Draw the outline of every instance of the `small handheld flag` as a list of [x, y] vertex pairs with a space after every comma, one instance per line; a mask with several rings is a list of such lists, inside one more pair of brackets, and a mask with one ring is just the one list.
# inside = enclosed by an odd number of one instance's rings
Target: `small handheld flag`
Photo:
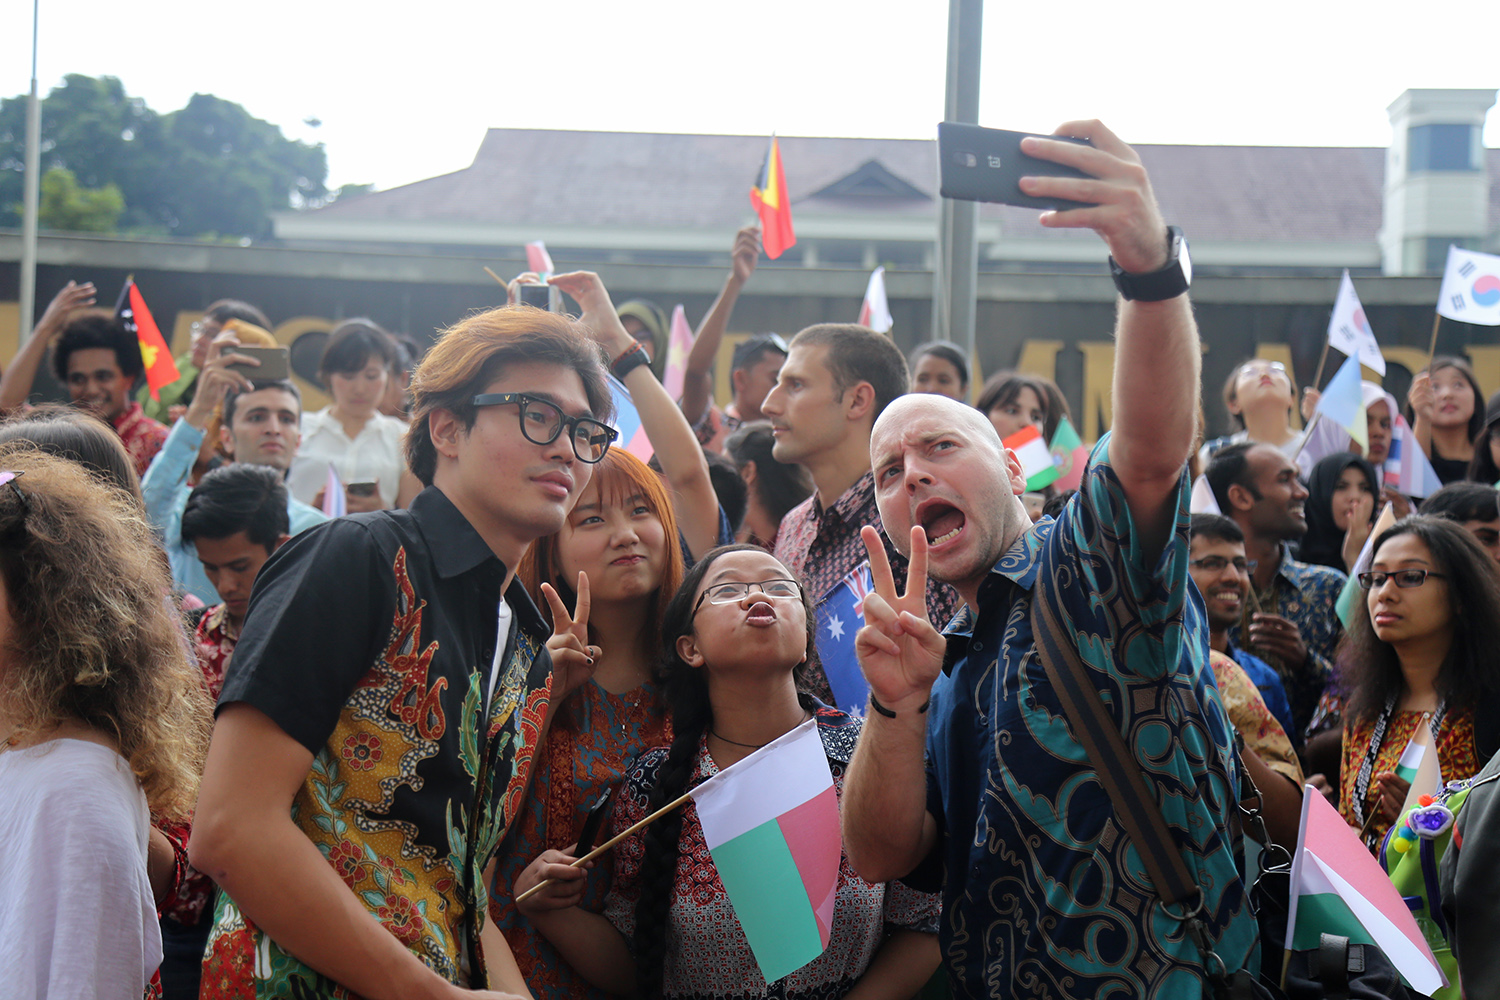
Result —
[[1053, 463], [1059, 474], [1053, 485], [1057, 490], [1062, 491], [1079, 488], [1086, 468], [1089, 452], [1067, 417], [1062, 416], [1050, 443], [1050, 451]]
[[607, 377], [612, 393], [615, 410], [615, 419], [612, 425], [619, 435], [617, 439], [618, 444], [644, 462], [649, 462], [654, 452], [628, 389], [610, 373]]
[[684, 390], [686, 371], [687, 357], [693, 346], [694, 334], [686, 318], [684, 306], [679, 303], [674, 309], [671, 318], [663, 385], [673, 400], [680, 399]]
[[876, 268], [871, 274], [858, 319], [858, 323], [879, 333], [888, 333], [894, 324], [889, 308], [884, 278], [884, 266]]
[[1378, 946], [1408, 984], [1425, 997], [1447, 984], [1444, 976], [1411, 912], [1394, 885], [1352, 829], [1316, 788], [1305, 786], [1297, 847], [1293, 857], [1286, 944], [1292, 950], [1316, 950], [1322, 933], [1342, 934], [1353, 942]]
[[757, 180], [750, 193], [750, 200], [760, 219], [762, 230], [762, 243], [768, 258], [775, 259], [797, 242], [792, 223], [789, 196], [787, 192], [783, 166], [777, 138], [773, 135]]
[[1500, 256], [1466, 250], [1450, 245], [1447, 262], [1437, 305], [1437, 313], [1443, 317], [1462, 322], [1490, 326], [1500, 326]]
[[347, 499], [344, 487], [333, 464], [330, 461], [323, 497], [322, 510], [324, 514], [331, 518], [345, 516], [347, 512]]
[[1205, 474], [1200, 474], [1194, 482], [1192, 486], [1190, 498], [1190, 513], [1202, 513], [1223, 514]]
[[1361, 388], [1360, 357], [1352, 354], [1341, 366], [1322, 394], [1315, 413], [1322, 418], [1337, 424], [1347, 430], [1351, 438], [1364, 449], [1368, 449], [1368, 433], [1367, 416]]
[[1346, 631], [1351, 628], [1361, 600], [1363, 591], [1358, 582], [1359, 575], [1368, 571], [1372, 562], [1375, 542], [1396, 521], [1393, 504], [1387, 503], [1374, 524], [1335, 603], [1335, 610]]
[[821, 666], [832, 690], [835, 706], [849, 715], [863, 716], [869, 689], [859, 666], [855, 650], [855, 634], [864, 625], [863, 600], [874, 589], [870, 565], [867, 559], [847, 575], [822, 598], [816, 608], [817, 625], [816, 646]]
[[1392, 437], [1383, 470], [1384, 485], [1391, 487], [1403, 495], [1424, 499], [1441, 488], [1442, 484], [1404, 416], [1398, 413], [1394, 417], [1392, 424]]
[[1052, 459], [1051, 451], [1043, 440], [1041, 432], [1036, 426], [1030, 425], [1004, 439], [1002, 444], [1014, 452], [1021, 463], [1028, 491], [1039, 491], [1059, 479], [1059, 471]]
[[543, 241], [532, 241], [524, 245], [529, 269], [544, 278], [554, 273], [554, 266], [552, 261]]
[[703, 782], [691, 791], [706, 845], [766, 983], [773, 983], [817, 958], [829, 944], [842, 850], [837, 795], [815, 719], [810, 720]]
[[133, 278], [128, 276], [116, 304], [115, 317], [138, 342], [151, 398], [159, 400], [159, 389], [174, 382], [181, 376], [164, 339]]
[[1386, 373], [1385, 361], [1358, 297], [1347, 269], [1345, 268], [1328, 328], [1328, 344], [1348, 357], [1357, 357], [1361, 363], [1382, 375]]

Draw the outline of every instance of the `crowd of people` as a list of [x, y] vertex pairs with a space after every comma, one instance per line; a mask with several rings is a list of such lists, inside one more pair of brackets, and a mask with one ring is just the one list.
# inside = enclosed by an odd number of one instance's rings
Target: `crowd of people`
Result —
[[[903, 355], [889, 337], [850, 323], [744, 337], [732, 350], [729, 400], [713, 399], [713, 366], [761, 250], [756, 227], [735, 234], [731, 269], [688, 354], [680, 399], [662, 387], [669, 324], [645, 299], [615, 305], [597, 274], [519, 275], [502, 306], [468, 314], [423, 347], [364, 318], [331, 330], [317, 374], [333, 403], [308, 413], [296, 380], [254, 378], [276, 304], [223, 299], [206, 307], [172, 384], [147, 391], [137, 341], [82, 282], [62, 288], [0, 380], [0, 836], [0, 953], [14, 997], [613, 997], [1205, 996], [1247, 977], [1277, 978], [1284, 946], [1258, 923], [1246, 853], [1296, 845], [1307, 787], [1330, 799], [1373, 853], [1385, 851], [1409, 801], [1411, 746], [1431, 748], [1443, 781], [1485, 783], [1500, 745], [1500, 678], [1487, 655], [1500, 645], [1500, 397], [1486, 407], [1467, 363], [1439, 356], [1413, 382], [1404, 416], [1445, 486], [1424, 499], [1400, 495], [1385, 474], [1399, 403], [1366, 382], [1367, 445], [1327, 426], [1296, 430], [1297, 391], [1283, 365], [1254, 358], [1236, 368], [1222, 394], [1236, 433], [1204, 443], [1198, 344], [1180, 233], [1167, 227], [1135, 152], [1097, 123], [1068, 124], [1094, 146], [1030, 139], [1026, 150], [1089, 176], [1027, 179], [1027, 192], [1094, 203], [1041, 221], [1099, 233], [1120, 289], [1112, 428], [1097, 442], [1078, 490], [1033, 496], [1007, 437], [1032, 426], [1050, 442], [1069, 405], [1050, 379], [1006, 370], [973, 387], [964, 350], [937, 340]], [[840, 803], [843, 847], [820, 957], [767, 983], [690, 802], [637, 826], [699, 784], [805, 724], [816, 727]], [[1200, 893], [1186, 917], [1161, 904], [1052, 676], [1059, 641], [1103, 697]], [[1461, 816], [1471, 847], [1449, 851], [1444, 930], [1428, 940], [1468, 996], [1489, 995], [1485, 929], [1500, 917], [1493, 865], [1473, 846], [1500, 817], [1481, 807]], [[839, 710], [819, 653], [818, 605], [867, 561], [873, 581], [854, 648], [869, 691], [865, 717]], [[611, 375], [627, 392], [653, 454], [635, 455], [617, 435]], [[548, 282], [578, 305], [576, 317], [518, 304], [521, 286]], [[33, 402], [33, 380], [47, 360], [72, 405]], [[1190, 512], [1189, 495], [1201, 474], [1219, 512]]]

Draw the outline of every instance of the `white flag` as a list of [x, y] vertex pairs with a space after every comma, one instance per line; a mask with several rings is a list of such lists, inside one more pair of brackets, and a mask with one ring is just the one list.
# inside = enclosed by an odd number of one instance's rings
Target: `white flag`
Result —
[[889, 310], [884, 278], [884, 266], [875, 269], [871, 274], [858, 319], [859, 324], [869, 327], [879, 333], [887, 333], [892, 329], [894, 322]]
[[1348, 356], [1358, 356], [1361, 363], [1383, 376], [1386, 372], [1385, 361], [1358, 297], [1347, 269], [1345, 268], [1328, 328], [1328, 343], [1335, 349]]
[[1436, 311], [1443, 317], [1462, 322], [1488, 326], [1500, 326], [1500, 256], [1464, 250], [1450, 244], [1447, 262]]

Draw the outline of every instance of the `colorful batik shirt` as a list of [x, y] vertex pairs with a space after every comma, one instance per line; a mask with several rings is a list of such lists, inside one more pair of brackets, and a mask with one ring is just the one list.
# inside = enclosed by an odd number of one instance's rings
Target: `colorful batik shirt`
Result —
[[[923, 893], [898, 882], [870, 884], [854, 873], [846, 855], [841, 858], [829, 945], [818, 959], [770, 985], [762, 976], [704, 840], [694, 803], [684, 805], [678, 859], [666, 931], [663, 994], [665, 998], [827, 1000], [844, 996], [864, 972], [891, 927], [930, 933], [937, 931], [938, 894]], [[613, 854], [614, 882], [606, 901], [605, 915], [628, 941], [633, 937], [646, 839], [638, 832], [620, 843]], [[669, 753], [662, 748], [643, 754], [618, 796], [611, 824], [615, 834], [647, 815], [648, 801]], [[818, 728], [839, 796], [861, 722], [826, 706], [816, 710]], [[701, 741], [689, 788], [718, 772], [704, 737]]]
[[1253, 750], [1270, 769], [1285, 776], [1299, 788], [1303, 787], [1303, 775], [1300, 762], [1281, 724], [1271, 711], [1258, 689], [1240, 664], [1226, 654], [1210, 650], [1210, 659], [1221, 701], [1231, 723], [1244, 739], [1246, 748]]
[[[904, 587], [908, 563], [885, 535], [875, 497], [873, 473], [867, 472], [829, 507], [820, 506], [816, 492], [785, 515], [775, 538], [774, 555], [806, 587], [808, 598], [816, 607], [844, 577], [869, 558], [860, 531], [867, 523], [880, 532], [898, 589]], [[957, 593], [951, 586], [929, 579], [925, 598], [930, 621], [940, 627], [952, 617], [960, 602]], [[826, 677], [820, 668], [809, 672], [806, 691], [826, 703], [834, 700]]]
[[[482, 874], [521, 808], [549, 698], [552, 671], [544, 643], [550, 632], [519, 582], [503, 595], [512, 612], [509, 635], [499, 634], [499, 605], [506, 569], [440, 489], [428, 488], [406, 509], [338, 518], [296, 536], [273, 555], [258, 576], [243, 630], [227, 675], [219, 706], [243, 701], [262, 711], [313, 754], [310, 772], [293, 801], [292, 818], [376, 920], [438, 974], [454, 984], [482, 988], [487, 980], [478, 938], [489, 904]], [[303, 964], [249, 922], [225, 894], [221, 894], [203, 972], [203, 997], [308, 998], [344, 996], [347, 992]], [[505, 644], [491, 691], [497, 641]]]
[[161, 449], [168, 435], [168, 427], [146, 416], [140, 404], [132, 400], [113, 421], [113, 425], [125, 448], [139, 476], [144, 476], [154, 457]]
[[[1391, 824], [1379, 807], [1379, 786], [1374, 776], [1386, 772], [1395, 772], [1397, 764], [1419, 725], [1430, 724], [1431, 714], [1419, 711], [1394, 711], [1386, 728], [1372, 768], [1363, 806], [1363, 816], [1370, 824], [1363, 831], [1365, 843], [1373, 848], [1380, 844]], [[1472, 778], [1484, 764], [1477, 753], [1472, 711], [1456, 711], [1445, 715], [1438, 730], [1436, 744], [1441, 777], [1444, 782]], [[1375, 719], [1353, 722], [1346, 719], [1344, 725], [1339, 807], [1341, 813], [1353, 828], [1360, 830], [1361, 824], [1354, 808], [1358, 775], [1370, 748], [1376, 723]]]
[[[659, 685], [649, 683], [624, 694], [612, 694], [590, 679], [559, 707], [538, 760], [530, 792], [513, 830], [503, 845], [492, 892], [490, 914], [506, 937], [529, 987], [537, 998], [565, 997], [602, 999], [611, 995], [592, 987], [515, 908], [512, 888], [518, 875], [545, 850], [564, 848], [577, 842], [590, 808], [604, 795], [619, 788], [629, 765], [646, 749], [670, 744], [671, 734]], [[589, 872], [579, 907], [600, 914], [610, 885], [611, 866], [603, 862]]]
[[1346, 575], [1330, 567], [1299, 562], [1291, 558], [1283, 546], [1281, 563], [1270, 585], [1263, 591], [1257, 590], [1252, 579], [1250, 599], [1245, 602], [1241, 624], [1230, 628], [1229, 637], [1231, 643], [1239, 647], [1248, 635], [1248, 626], [1256, 610], [1281, 616], [1296, 625], [1308, 650], [1307, 662], [1302, 666], [1288, 665], [1280, 658], [1259, 647], [1249, 647], [1253, 653], [1271, 666], [1281, 678], [1290, 704], [1295, 731], [1287, 734], [1298, 746], [1312, 719], [1324, 689], [1332, 677], [1332, 660], [1342, 632], [1342, 626], [1334, 607], [1347, 579]]
[[1231, 728], [1213, 684], [1202, 603], [1189, 598], [1188, 479], [1179, 482], [1174, 529], [1161, 553], [1143, 553], [1121, 483], [1108, 462], [1109, 435], [1095, 447], [1081, 491], [1060, 513], [1023, 533], [979, 587], [977, 619], [967, 606], [948, 630], [944, 671], [934, 688], [928, 727], [928, 809], [938, 822], [944, 867], [942, 945], [952, 991], [958, 997], [1052, 998], [1113, 997], [1164, 1000], [1205, 995], [1202, 956], [1179, 922], [1164, 915], [1136, 848], [1114, 817], [1113, 805], [1082, 745], [1075, 739], [1034, 646], [1030, 603], [1039, 597], [1050, 602], [1155, 793], [1189, 870], [1205, 893], [1204, 917], [1213, 946], [1230, 971], [1258, 966], [1257, 928], [1239, 871], [1238, 772]]

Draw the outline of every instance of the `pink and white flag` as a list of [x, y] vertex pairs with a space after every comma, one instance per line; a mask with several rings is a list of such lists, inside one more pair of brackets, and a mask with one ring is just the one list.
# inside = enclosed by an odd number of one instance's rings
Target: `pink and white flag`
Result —
[[686, 318], [684, 306], [679, 303], [674, 309], [671, 319], [663, 384], [670, 397], [674, 400], [680, 399], [684, 389], [687, 358], [694, 342], [694, 334]]
[[858, 323], [880, 333], [887, 333], [892, 329], [894, 322], [889, 310], [884, 278], [884, 266], [875, 269], [871, 274], [859, 315]]
[[554, 272], [554, 265], [543, 241], [532, 241], [525, 245], [528, 264], [528, 269], [545, 278]]

